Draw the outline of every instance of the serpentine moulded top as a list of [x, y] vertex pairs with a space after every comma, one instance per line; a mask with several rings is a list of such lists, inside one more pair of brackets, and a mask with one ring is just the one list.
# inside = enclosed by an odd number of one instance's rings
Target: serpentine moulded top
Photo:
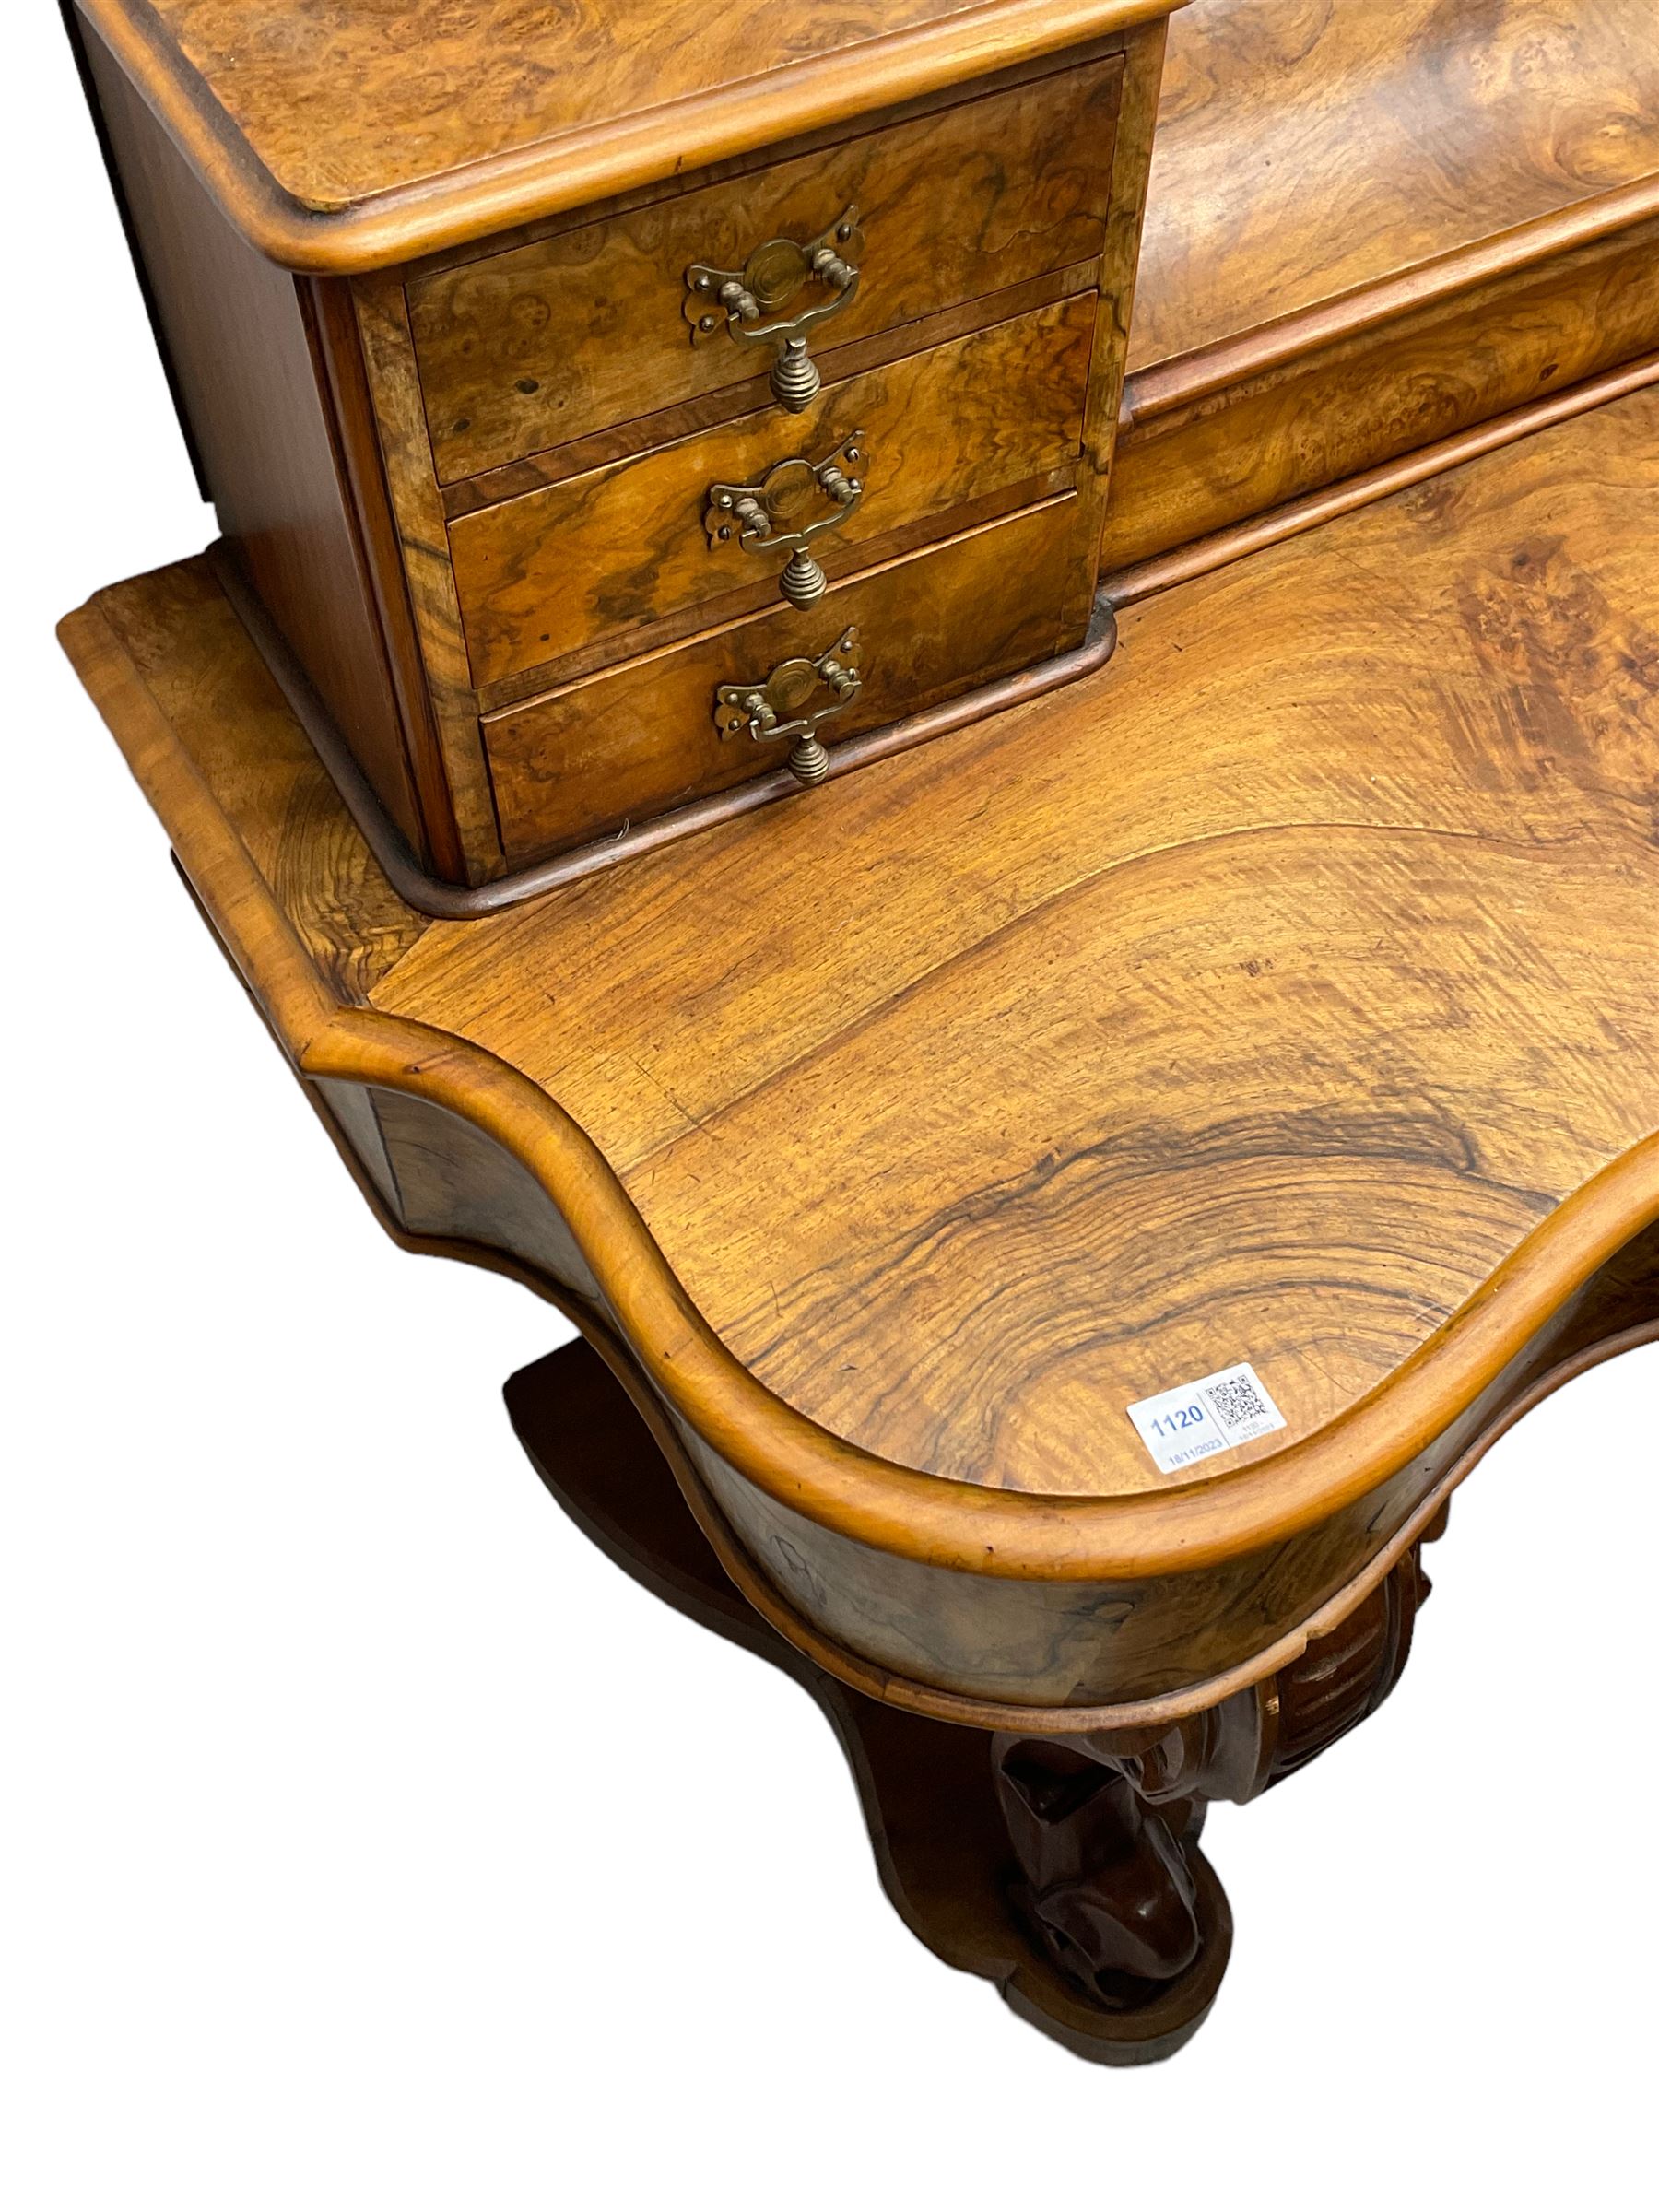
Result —
[[406, 260], [948, 87], [1169, 14], [1185, 0], [75, 0], [81, 18], [113, 53], [233, 220], [265, 253], [293, 268], [343, 274]]
[[[218, 929], [303, 1075], [409, 1092], [471, 1124], [520, 1224], [557, 1207], [618, 1335], [693, 1434], [776, 1500], [883, 1548], [973, 1571], [1115, 1580], [1263, 1550], [1391, 1478], [1463, 1418], [1602, 1266], [1659, 1219], [1658, 582], [1650, 545], [1659, 479], [1659, 380], [1614, 402], [1124, 610], [1117, 655], [1081, 683], [492, 916], [435, 923], [395, 897], [207, 565], [190, 563], [104, 593], [64, 631]], [[1226, 1448], [1180, 1465], [1129, 1411], [1247, 1363], [1277, 1413]]]

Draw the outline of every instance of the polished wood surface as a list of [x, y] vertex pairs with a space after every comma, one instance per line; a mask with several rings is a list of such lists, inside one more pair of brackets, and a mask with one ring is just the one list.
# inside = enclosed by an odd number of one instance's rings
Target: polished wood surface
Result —
[[784, 557], [764, 544], [712, 543], [703, 524], [713, 484], [750, 484], [793, 458], [816, 464], [856, 435], [865, 500], [812, 549], [831, 577], [866, 566], [896, 532], [947, 528], [949, 511], [1003, 492], [1040, 496], [1076, 476], [1096, 320], [1096, 300], [1088, 293], [829, 386], [808, 417], [788, 419], [768, 406], [730, 424], [455, 519], [449, 543], [475, 683], [483, 688], [597, 644], [609, 660], [653, 644], [680, 629], [774, 602]]
[[1430, 481], [1448, 472], [1613, 402], [1649, 389], [1659, 378], [1659, 353], [1652, 353], [1549, 395], [1492, 418], [1277, 506], [1108, 573], [1101, 581], [1102, 597], [1115, 608], [1126, 606], [1370, 505]]
[[[510, 1385], [513, 1420], [554, 1495], [630, 1572], [804, 1684], [848, 1750], [888, 1895], [922, 1938], [1081, 2056], [1133, 2064], [1180, 2048], [1216, 1998], [1232, 1924], [1199, 1838], [1212, 1801], [1249, 1802], [1370, 1716], [1400, 1679], [1451, 1496], [1508, 1425], [1594, 1361], [1659, 1338], [1659, 45], [1649, 0], [1204, 0], [1177, 27], [1144, 265], [1139, 248], [1168, 9], [1137, 0], [787, 11], [759, 0], [693, 22], [684, 5], [379, 9], [350, 0], [79, 0], [127, 218], [231, 546], [96, 595], [62, 635], [167, 829], [185, 879], [381, 1223], [406, 1247], [500, 1270], [567, 1313], [586, 1339]], [[688, 341], [684, 266], [816, 232], [857, 202], [864, 287], [812, 340], [827, 387], [796, 416], [759, 403], [771, 350]], [[775, 571], [703, 528], [708, 489], [857, 434], [867, 477], [814, 606], [781, 606]], [[717, 687], [758, 684], [828, 651], [844, 704], [803, 795], [771, 747], [714, 724]], [[1164, 1459], [1143, 1415], [1244, 1361], [1274, 1416], [1211, 1456]]]
[[388, 532], [395, 557], [394, 582], [404, 591], [418, 642], [433, 732], [442, 762], [443, 786], [436, 811], [449, 821], [461, 856], [460, 878], [473, 884], [500, 873], [502, 865], [500, 830], [478, 729], [477, 707], [448, 544], [446, 519], [435, 477], [421, 394], [414, 368], [406, 295], [401, 280], [389, 277], [358, 282], [348, 288], [348, 300], [358, 329], [359, 352], [381, 454]]
[[693, 347], [683, 314], [686, 268], [697, 262], [738, 270], [767, 240], [814, 238], [855, 206], [864, 240], [858, 294], [814, 333], [813, 354], [830, 372], [836, 348], [1100, 256], [1104, 238], [1123, 59], [1115, 56], [865, 133], [768, 169], [416, 279], [409, 288], [412, 331], [440, 481], [450, 481], [734, 385], [763, 398], [771, 351], [719, 335]]
[[1471, 286], [1460, 284], [1358, 327], [1304, 331], [1304, 344], [1267, 361], [1241, 349], [1235, 375], [1218, 380], [1171, 374], [1166, 392], [1150, 371], [1134, 398], [1142, 410], [1120, 441], [1102, 559], [1112, 571], [1274, 508], [1556, 392], [1562, 392], [1659, 347], [1659, 182], [1655, 179], [1651, 216], [1581, 245], [1568, 244]]
[[[1222, 534], [1582, 384], [1659, 345], [1659, 170], [1651, 93], [1659, 58], [1641, 0], [1610, 0], [1564, 12], [1558, 0], [1504, 0], [1453, 11], [1414, 4], [1390, 23], [1348, 0], [1207, 0], [1175, 18], [1138, 301], [1134, 251], [1151, 119], [1135, 76], [1139, 32], [1119, 27], [1128, 54], [1103, 284], [1134, 366], [1115, 460], [1110, 433], [1123, 368], [1121, 347], [1098, 348], [1084, 446], [1097, 497], [1112, 471], [1101, 557], [1113, 580]], [[449, 348], [484, 412], [449, 410], [466, 439], [501, 412], [504, 463], [436, 487], [402, 280], [365, 293], [359, 306], [395, 524], [386, 515], [379, 469], [347, 465], [356, 518], [324, 524], [323, 559], [290, 563], [293, 601], [323, 614], [282, 621], [402, 836], [430, 873], [477, 888], [509, 871], [477, 719], [619, 658], [617, 643], [570, 634], [567, 661], [535, 660], [547, 598], [513, 547], [496, 547], [497, 503], [602, 472], [652, 444], [710, 433], [750, 404], [741, 382], [673, 403], [606, 339], [605, 318], [573, 348], [562, 307], [533, 281], [471, 318], [454, 312], [467, 289], [522, 262], [603, 293], [581, 241], [647, 241], [621, 265], [621, 295], [648, 298], [657, 229], [710, 199], [741, 210], [786, 171], [817, 176], [880, 143], [941, 132], [912, 94], [889, 129], [799, 136], [794, 154], [748, 150], [730, 171], [662, 181], [669, 211], [632, 200], [551, 215], [521, 244], [452, 248], [417, 277], [415, 327], [429, 299], [439, 371]], [[956, 116], [1006, 112], [1036, 163], [1105, 158], [1098, 132], [1039, 127], [1076, 54], [1021, 48], [1001, 91], [964, 84]], [[952, 345], [987, 311], [977, 299], [832, 346], [831, 374], [878, 375], [906, 346]], [[672, 644], [694, 627], [696, 599], [661, 617], [633, 582], [655, 556], [630, 544], [581, 582], [588, 598], [641, 610], [633, 652]], [[1083, 261], [996, 292], [1007, 314], [1036, 309], [1035, 288], [1077, 291], [1098, 273]], [[470, 570], [471, 639], [441, 556], [446, 526], [485, 557]], [[624, 381], [584, 431], [554, 402], [614, 371]], [[379, 609], [381, 635], [341, 643], [369, 601]], [[323, 294], [302, 308], [315, 334], [340, 327]], [[762, 603], [752, 585], [707, 615], [723, 621]], [[976, 204], [971, 159], [949, 183], [960, 206]], [[500, 561], [511, 604], [498, 622], [489, 575]], [[897, 524], [883, 556], [910, 549], [921, 526]], [[546, 312], [568, 340], [550, 353], [533, 325]], [[337, 347], [335, 394], [363, 375]], [[961, 523], [987, 518], [966, 473]], [[1108, 55], [1081, 72], [1102, 82], [1120, 63]], [[904, 222], [904, 252], [917, 253], [924, 226]], [[489, 35], [475, 19], [454, 33], [462, 44]], [[293, 453], [322, 453], [315, 424]], [[295, 472], [286, 449], [271, 456], [278, 478]], [[409, 579], [382, 573], [397, 547]], [[155, 86], [124, 47], [140, 88]]]
[[[1653, 894], [1652, 853], [1640, 840], [1653, 732], [1650, 539], [1657, 455], [1650, 393], [1207, 580], [1128, 618], [1119, 665], [1091, 685], [795, 810], [481, 930], [434, 930], [383, 990], [388, 1010], [470, 1034], [562, 1100], [685, 1259], [688, 1290], [739, 1359], [830, 1430], [957, 1480], [1088, 1493], [1158, 1485], [1122, 1407], [1238, 1358], [1253, 1358], [1291, 1420], [1291, 1441], [1335, 1419], [1417, 1351], [1558, 1202], [1654, 1126], [1651, 943], [1606, 924], [1588, 886], [1616, 855], [1623, 903]], [[561, 975], [557, 1019], [500, 986], [520, 962]], [[1171, 1302], [1166, 1252], [1146, 1223], [1182, 1220], [1187, 1296]], [[1539, 1022], [1518, 1026], [1496, 974], [1539, 977]], [[1525, 732], [1542, 715], [1559, 735], [1544, 770]], [[697, 1017], [653, 1033], [652, 994]], [[735, 908], [714, 888], [735, 869], [746, 892]], [[669, 918], [698, 918], [691, 951]], [[949, 1348], [919, 1364], [917, 1339]]]
[[[773, 633], [816, 655], [782, 604], [780, 568], [711, 597], [702, 454], [799, 436], [828, 452], [851, 382], [905, 415], [903, 441], [866, 483], [858, 519], [869, 559], [891, 560], [1027, 508], [1041, 551], [1003, 570], [1004, 606], [987, 616], [982, 576], [966, 553], [939, 553], [914, 613], [891, 613], [893, 585], [870, 577], [865, 597], [887, 606], [882, 668], [837, 737], [870, 731], [879, 704], [918, 742], [935, 704], [961, 697], [1000, 706], [1011, 640], [1026, 640], [1056, 683], [1082, 671], [1072, 649], [1110, 635], [1094, 612], [1101, 524], [1119, 413], [1163, 43], [1159, 20], [1099, 50], [1026, 65], [962, 98], [871, 115], [859, 135], [813, 143], [735, 176], [685, 177], [656, 201], [557, 222], [489, 253], [353, 283], [369, 386], [381, 422], [387, 478], [470, 888], [498, 884], [498, 907], [527, 894], [549, 861], [579, 853], [585, 866], [620, 862], [642, 825], [671, 832], [740, 807], [774, 772], [771, 757], [709, 748], [715, 684], [726, 680], [724, 624], [755, 614], [758, 653]], [[812, 359], [829, 384], [797, 414], [784, 411], [765, 382], [772, 349], [735, 345], [720, 328], [690, 345], [683, 273], [700, 256], [735, 265], [766, 237], [812, 237], [855, 205], [862, 288], [812, 333]], [[1044, 500], [1070, 491], [1069, 571], [1058, 579]], [[940, 611], [941, 577], [968, 575], [962, 605]], [[371, 815], [359, 813], [387, 865], [400, 863]], [[701, 699], [691, 696], [688, 671], [713, 669]], [[579, 698], [569, 688], [603, 671], [606, 686]], [[431, 912], [449, 911], [436, 886], [416, 894]], [[764, 678], [781, 653], [737, 675]]]
[[[454, 1186], [503, 1250], [547, 1217], [524, 1261], [556, 1281], [572, 1242], [615, 1328], [677, 1420], [728, 1522], [790, 1585], [786, 1617], [818, 1604], [833, 1652], [855, 1628], [881, 1695], [977, 1664], [974, 1713], [993, 1713], [995, 1678], [1030, 1705], [1142, 1700], [1262, 1665], [1428, 1517], [1470, 1451], [1543, 1367], [1575, 1290], [1659, 1216], [1653, 958], [1659, 908], [1651, 832], [1654, 394], [1646, 391], [1135, 609], [1119, 662], [1076, 691], [488, 923], [425, 925], [390, 896], [214, 585], [192, 567], [105, 594], [66, 633], [228, 945], [305, 1073], [418, 1099], [429, 1159], [468, 1123], [508, 1177], [496, 1197]], [[1170, 1488], [1140, 1448], [1123, 1406], [1241, 1358], [1253, 1359], [1289, 1422], [1207, 1479]], [[1060, 1612], [1020, 1610], [1048, 1586]]]
[[432, 849], [417, 799], [414, 770], [392, 689], [368, 562], [356, 527], [340, 451], [319, 376], [314, 303], [306, 291], [253, 250], [229, 225], [169, 142], [156, 132], [135, 90], [95, 41], [88, 48], [102, 118], [124, 182], [124, 196], [205, 483], [229, 539], [363, 767], [384, 808], [415, 853], [429, 859]]
[[816, 658], [855, 632], [863, 688], [818, 735], [829, 747], [1080, 643], [1069, 606], [1079, 554], [1077, 501], [1069, 495], [841, 583], [807, 608], [778, 607], [486, 719], [483, 729], [506, 855], [511, 862], [582, 841], [780, 767], [791, 747], [719, 735], [712, 709], [722, 685], [763, 683], [773, 668], [794, 657]]
[[[703, 524], [710, 486], [830, 434], [840, 407], [870, 408], [886, 444], [846, 541], [863, 555], [806, 572], [807, 588], [940, 545], [919, 603], [937, 615], [942, 576], [968, 575], [962, 602], [913, 641], [890, 584], [870, 576], [865, 597], [888, 608], [882, 672], [838, 735], [868, 733], [877, 704], [918, 740], [932, 709], [961, 697], [1000, 706], [1012, 640], [1031, 641], [1055, 683], [1082, 671], [1072, 652], [1112, 633], [1093, 609], [1168, 8], [1113, 8], [1077, 42], [1014, 34], [987, 56], [977, 31], [1012, 19], [1003, 1], [937, 27], [960, 65], [937, 86], [872, 65], [857, 113], [780, 112], [773, 138], [700, 168], [681, 148], [647, 184], [548, 204], [532, 223], [500, 218], [469, 251], [448, 228], [409, 230], [399, 266], [342, 259], [350, 278], [272, 267], [249, 241], [240, 191], [211, 165], [164, 95], [200, 65], [194, 123], [260, 133], [229, 89], [324, 162], [347, 162], [396, 126], [412, 38], [426, 54], [418, 95], [439, 119], [427, 152], [466, 199], [502, 148], [467, 145], [467, 70], [533, 52], [539, 82], [590, 69], [582, 130], [601, 130], [603, 55], [618, 39], [659, 87], [673, 78], [671, 52], [634, 54], [630, 34], [677, 46], [684, 25], [654, 0], [639, 21], [559, 17], [469, 10], [394, 27], [353, 6], [226, 17], [210, 7], [140, 13], [88, 4], [88, 55], [150, 288], [179, 333], [180, 390], [254, 603], [238, 600], [291, 702], [340, 776], [381, 863], [434, 912], [489, 885], [505, 906], [553, 859], [615, 864], [638, 824], [677, 834], [769, 782], [783, 752], [711, 749], [715, 685], [696, 700], [687, 686], [726, 652], [725, 625], [754, 617], [756, 654], [794, 628], [782, 563], [715, 559]], [[771, 317], [810, 307], [811, 358], [687, 292], [693, 266], [744, 269]], [[988, 613], [982, 574], [947, 542], [1026, 510], [1032, 566], [1004, 570], [1004, 606]], [[332, 66], [357, 130], [324, 147], [313, 137], [324, 102], [292, 108], [308, 68]], [[831, 234], [847, 257], [806, 276], [801, 246]], [[1070, 494], [1063, 578], [1047, 500]], [[269, 520], [239, 495], [248, 485], [289, 496]], [[828, 41], [892, 53], [837, 17]], [[764, 683], [784, 652], [715, 677]], [[713, 32], [680, 58], [706, 70], [722, 51]], [[333, 214], [371, 221], [348, 191]]]
[[[614, 423], [600, 433], [534, 453], [497, 469], [438, 487], [439, 507], [451, 522], [610, 465], [742, 420], [775, 404], [754, 388], [739, 385], [720, 389], [656, 415]], [[1083, 263], [1001, 292], [989, 300], [972, 300], [873, 337], [818, 349], [818, 359], [829, 371], [824, 391], [794, 420], [809, 425], [830, 389], [918, 354], [951, 347], [962, 338], [1025, 317], [1096, 288], [1101, 278], [1096, 263]], [[392, 279], [361, 278], [350, 288], [359, 297], [392, 284]], [[413, 389], [419, 391], [411, 350], [408, 368]]]
[[1131, 370], [1171, 359], [1397, 274], [1659, 171], [1659, 41], [1650, 0], [1398, 0], [1385, 8], [1347, 0], [1202, 0], [1171, 21]]
[[1381, 10], [1349, 0], [1207, 0], [1172, 23], [1125, 407], [1103, 557], [1109, 571], [1133, 566], [1533, 402], [1659, 347], [1659, 37], [1648, 0], [1606, 0], [1587, 8], [1538, 0]]
[[901, 101], [1166, 15], [1180, 0], [861, 0], [826, 9], [812, 0], [747, 0], [713, 12], [695, 0], [632, 0], [625, 19], [599, 4], [562, 9], [496, 0], [457, 10], [433, 1], [394, 14], [363, 0], [330, 0], [298, 12], [290, 0], [76, 0], [83, 15], [117, 54], [240, 228], [275, 260], [323, 274], [389, 265]]

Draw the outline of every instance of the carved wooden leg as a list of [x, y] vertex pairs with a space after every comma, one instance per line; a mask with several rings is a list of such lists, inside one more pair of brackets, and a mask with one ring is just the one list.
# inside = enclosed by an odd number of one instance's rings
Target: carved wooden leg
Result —
[[1405, 1666], [1416, 1610], [1427, 1588], [1413, 1551], [1339, 1628], [1273, 1679], [1168, 1727], [1053, 1738], [985, 1735], [882, 1705], [836, 1681], [771, 1629], [727, 1580], [685, 1502], [669, 1464], [623, 1388], [591, 1347], [577, 1342], [513, 1377], [505, 1394], [518, 1434], [553, 1497], [618, 1564], [681, 1611], [788, 1672], [813, 1696], [835, 1727], [854, 1777], [885, 1890], [909, 1927], [947, 1963], [993, 1981], [1018, 2014], [1081, 2056], [1108, 2065], [1140, 2064], [1172, 2054], [1197, 2030], [1214, 2001], [1230, 1952], [1231, 1921], [1224, 1893], [1197, 1844], [1209, 1800], [1246, 1800], [1304, 1764], [1382, 1703]]
[[1183, 1798], [1154, 1810], [1138, 1792], [1122, 1765], [1059, 1741], [1002, 1735], [993, 1739], [993, 1762], [999, 1797], [1022, 1877], [1012, 1890], [1019, 1913], [1060, 1971], [1089, 2000], [1114, 2013], [1139, 2008], [1193, 1968], [1203, 1946], [1194, 1857], [1205, 1808], [1200, 1799]]
[[[1077, 1992], [1131, 2029], [1138, 2017], [1162, 2024], [1160, 2056], [1171, 2047], [1169, 2021], [1211, 1978], [1204, 1973], [1206, 1946], [1217, 1939], [1206, 1905], [1215, 1877], [1196, 1847], [1208, 1801], [1246, 1802], [1307, 1764], [1377, 1709], [1395, 1685], [1408, 1657], [1416, 1613], [1430, 1589], [1417, 1547], [1341, 1624], [1274, 1677], [1161, 1730], [1095, 1734], [1062, 1740], [1001, 1735], [994, 1739], [993, 1762], [1000, 1802], [1020, 1872], [1010, 1891], [1017, 1909], [1050, 1962]], [[1424, 1542], [1442, 1533], [1443, 1512]], [[1194, 2031], [1207, 1998], [1185, 2031]]]
[[1420, 1545], [1439, 1538], [1447, 1522], [1444, 1508], [1434, 1524], [1365, 1599], [1329, 1633], [1310, 1642], [1300, 1658], [1265, 1681], [1164, 1729], [1077, 1738], [1097, 1758], [1124, 1772], [1148, 1805], [1164, 1807], [1194, 1798], [1246, 1803], [1310, 1762], [1379, 1708], [1397, 1683], [1408, 1657], [1416, 1615], [1431, 1588], [1420, 1564]]

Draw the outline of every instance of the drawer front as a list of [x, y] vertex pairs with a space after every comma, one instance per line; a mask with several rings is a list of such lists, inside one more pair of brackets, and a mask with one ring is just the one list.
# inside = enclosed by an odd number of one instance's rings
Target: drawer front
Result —
[[756, 251], [777, 240], [805, 245], [833, 230], [844, 210], [858, 209], [857, 287], [834, 292], [814, 282], [787, 304], [839, 302], [811, 331], [812, 356], [1097, 257], [1103, 246], [1123, 64], [1114, 57], [924, 115], [717, 184], [418, 279], [407, 288], [412, 333], [438, 476], [446, 484], [723, 389], [757, 382], [764, 394], [775, 348], [732, 338], [725, 319], [697, 343], [687, 318], [688, 269], [754, 270]]
[[[728, 425], [459, 519], [449, 529], [452, 556], [475, 684], [492, 684], [613, 636], [664, 618], [737, 593], [775, 598], [789, 550], [774, 548], [780, 527], [821, 526], [805, 551], [831, 576], [857, 566], [859, 548], [973, 500], [1048, 477], [1075, 461], [1080, 445], [1098, 296], [1090, 292], [828, 387], [807, 413], [794, 418], [771, 406]], [[720, 524], [712, 487], [759, 488], [779, 464], [827, 462], [855, 438], [860, 497], [842, 508], [798, 469], [773, 483], [807, 486], [800, 510], [780, 514], [768, 538]]]
[[861, 690], [819, 734], [829, 747], [1067, 649], [1080, 641], [1076, 615], [1077, 500], [1069, 494], [845, 582], [806, 609], [784, 607], [709, 633], [484, 720], [483, 730], [508, 861], [515, 864], [586, 841], [782, 766], [791, 746], [718, 735], [715, 710], [722, 685], [759, 685], [785, 660], [821, 656], [852, 629], [857, 630]]

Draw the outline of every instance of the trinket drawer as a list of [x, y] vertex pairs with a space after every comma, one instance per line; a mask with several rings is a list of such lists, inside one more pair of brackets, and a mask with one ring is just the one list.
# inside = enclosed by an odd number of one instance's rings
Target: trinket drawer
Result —
[[[416, 178], [401, 174], [408, 145], [434, 137], [426, 65], [381, 64], [374, 109], [351, 109], [338, 173], [295, 157], [290, 115], [350, 68], [360, 27], [307, 40], [286, 8], [172, 5], [150, 16], [114, 0], [80, 0], [75, 20], [157, 324], [251, 626], [406, 888], [467, 887], [496, 904], [559, 854], [564, 875], [829, 774], [845, 740], [901, 724], [912, 742], [933, 712], [1028, 670], [1059, 682], [1100, 663], [1112, 641], [1093, 605], [1168, 6], [1117, 0], [1044, 15], [1018, 4], [989, 9], [977, 44], [923, 18], [877, 37], [854, 13], [799, 61], [779, 9], [751, 8], [764, 122], [712, 70], [721, 41], [689, 23], [679, 100], [608, 53], [596, 88], [571, 74], [527, 146], [500, 147], [483, 119]], [[680, 0], [658, 0], [641, 37], [679, 32]], [[609, 126], [577, 127], [590, 92], [616, 98]], [[691, 111], [704, 141], [693, 159], [679, 134]]]

